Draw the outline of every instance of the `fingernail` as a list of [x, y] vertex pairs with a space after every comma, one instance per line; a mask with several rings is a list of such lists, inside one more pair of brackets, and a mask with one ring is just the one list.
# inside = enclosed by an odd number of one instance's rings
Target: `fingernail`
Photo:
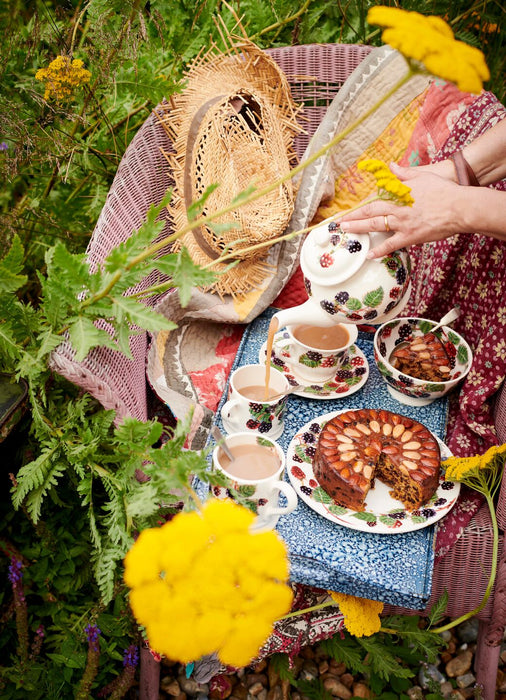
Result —
[[373, 250], [369, 250], [366, 256], [367, 259], [373, 259], [377, 256], [375, 256], [375, 252]]

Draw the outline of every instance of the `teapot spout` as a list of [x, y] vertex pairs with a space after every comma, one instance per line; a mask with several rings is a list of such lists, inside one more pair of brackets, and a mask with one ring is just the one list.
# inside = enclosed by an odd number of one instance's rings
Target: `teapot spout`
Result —
[[277, 320], [278, 324], [278, 328], [301, 324], [309, 324], [314, 326], [329, 327], [336, 325], [341, 320], [325, 312], [313, 299], [309, 299], [301, 305], [278, 311], [274, 314], [272, 318]]

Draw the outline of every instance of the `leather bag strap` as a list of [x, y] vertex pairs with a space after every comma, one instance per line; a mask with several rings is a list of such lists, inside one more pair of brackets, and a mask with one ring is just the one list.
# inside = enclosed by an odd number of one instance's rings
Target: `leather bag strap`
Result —
[[457, 176], [458, 182], [460, 185], [473, 186], [481, 186], [472, 168], [464, 157], [462, 151], [458, 150], [450, 156], [450, 157], [454, 164]]

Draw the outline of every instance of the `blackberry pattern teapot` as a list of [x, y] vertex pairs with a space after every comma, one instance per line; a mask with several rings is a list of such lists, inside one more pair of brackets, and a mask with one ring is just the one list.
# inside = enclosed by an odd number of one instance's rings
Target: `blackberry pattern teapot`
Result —
[[361, 324], [366, 323], [381, 324], [400, 314], [409, 299], [410, 291], [411, 260], [406, 249], [402, 249], [378, 259], [367, 259], [369, 249], [376, 246], [389, 236], [384, 232], [373, 232], [366, 234], [344, 233], [333, 220], [326, 220], [309, 233], [301, 249], [300, 263], [309, 300], [298, 306], [277, 312], [274, 316], [278, 321], [278, 326], [306, 323], [317, 326], [329, 326], [339, 323]]

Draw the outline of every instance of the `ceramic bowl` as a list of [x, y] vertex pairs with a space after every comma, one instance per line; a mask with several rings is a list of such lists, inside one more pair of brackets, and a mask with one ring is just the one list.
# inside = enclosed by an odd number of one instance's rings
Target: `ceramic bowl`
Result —
[[409, 317], [411, 318], [398, 318], [385, 323], [379, 327], [375, 334], [374, 343], [374, 354], [376, 364], [381, 375], [387, 383], [387, 388], [392, 397], [404, 404], [414, 406], [426, 405], [445, 395], [459, 383], [468, 373], [472, 364], [472, 353], [469, 346], [462, 336], [448, 326], [443, 326], [436, 331], [436, 335], [444, 344], [451, 361], [451, 372], [447, 381], [436, 383], [402, 374], [390, 364], [391, 353], [399, 343], [412, 340], [414, 332], [418, 330], [422, 333], [428, 332], [437, 322], [426, 319]]

